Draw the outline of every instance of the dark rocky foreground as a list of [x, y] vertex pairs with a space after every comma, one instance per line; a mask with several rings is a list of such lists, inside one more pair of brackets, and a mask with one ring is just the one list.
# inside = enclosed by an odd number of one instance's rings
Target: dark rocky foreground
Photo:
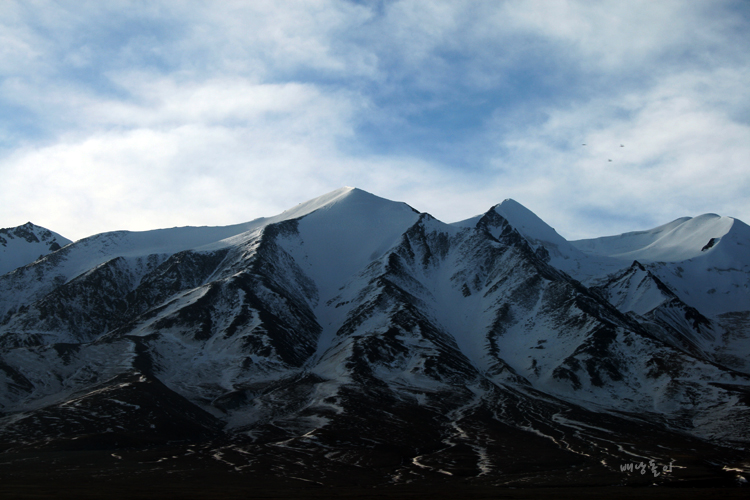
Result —
[[0, 464], [0, 496], [7, 499], [16, 498], [114, 498], [254, 499], [259, 498], [360, 498], [416, 499], [421, 498], [506, 499], [557, 498], [562, 499], [606, 498], [610, 499], [677, 498], [683, 499], [748, 498], [748, 488], [737, 486], [730, 473], [723, 478], [706, 473], [704, 477], [699, 474], [685, 480], [653, 486], [647, 474], [640, 483], [627, 486], [604, 486], [598, 483], [606, 479], [589, 475], [579, 476], [581, 481], [556, 475], [546, 478], [546, 484], [529, 483], [524, 486], [507, 486], [488, 484], [472, 484], [457, 478], [431, 478], [400, 485], [366, 485], [374, 471], [356, 472], [343, 467], [335, 485], [324, 485], [295, 476], [299, 471], [290, 470], [288, 477], [279, 477], [268, 472], [239, 470], [201, 450], [193, 452], [195, 448], [163, 447], [146, 451], [119, 451], [47, 452], [19, 454], [13, 457], [5, 456]]
[[[747, 498], [750, 488], [738, 482], [736, 473], [714, 466], [705, 449], [676, 458], [674, 471], [655, 478], [648, 468], [644, 474], [597, 466], [588, 460], [574, 460], [545, 446], [543, 442], [518, 433], [502, 443], [512, 450], [506, 457], [494, 456], [493, 461], [499, 469], [479, 476], [468, 451], [463, 458], [460, 448], [443, 460], [453, 472], [417, 466], [414, 457], [399, 456], [399, 450], [352, 446], [335, 449], [307, 448], [285, 441], [260, 444], [244, 443], [235, 439], [223, 441], [187, 441], [143, 447], [122, 447], [119, 442], [103, 441], [90, 440], [78, 449], [76, 442], [51, 442], [48, 446], [9, 449], [0, 455], [0, 498], [184, 498], [188, 499], [323, 498], [463, 498], [467, 499], [596, 498], [624, 499], [639, 498]], [[426, 455], [417, 458], [430, 464], [431, 455]]]
[[[738, 482], [738, 474], [722, 464], [745, 464], [748, 454], [741, 447], [718, 446], [637, 418], [602, 414], [509, 391], [498, 395], [504, 404], [459, 406], [453, 391], [435, 395], [432, 407], [394, 400], [384, 388], [352, 387], [340, 390], [342, 412], [315, 413], [309, 408], [305, 418], [326, 418], [328, 423], [311, 431], [299, 428], [299, 419], [278, 419], [244, 433], [224, 431], [217, 421], [155, 380], [141, 374], [117, 378], [86, 395], [20, 415], [7, 416], [0, 438], [0, 493], [3, 498], [121, 498], [315, 498], [319, 497], [454, 498], [553, 498], [607, 496], [617, 499], [679, 493], [681, 498], [709, 498], [713, 495], [746, 495], [750, 490]], [[634, 467], [640, 462], [648, 466], [648, 457], [654, 457], [658, 475]], [[674, 466], [669, 474], [662, 471], [671, 461]], [[295, 404], [291, 393], [286, 394], [287, 404]], [[621, 468], [632, 464], [630, 472]]]

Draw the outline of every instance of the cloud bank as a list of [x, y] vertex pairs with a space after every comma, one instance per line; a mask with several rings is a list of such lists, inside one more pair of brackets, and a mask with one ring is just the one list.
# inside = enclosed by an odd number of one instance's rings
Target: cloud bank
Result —
[[510, 196], [528, 207], [570, 239], [648, 228], [682, 216], [714, 212], [750, 220], [750, 8], [740, 1], [582, 2], [577, 1], [475, 2], [351, 2], [322, 0], [293, 2], [4, 2], [0, 4], [0, 176], [3, 192], [0, 227], [16, 226], [30, 220], [74, 239], [112, 229], [140, 230], [181, 225], [225, 225], [272, 214], [344, 185], [353, 185], [384, 197], [404, 201], [447, 222], [471, 217]]

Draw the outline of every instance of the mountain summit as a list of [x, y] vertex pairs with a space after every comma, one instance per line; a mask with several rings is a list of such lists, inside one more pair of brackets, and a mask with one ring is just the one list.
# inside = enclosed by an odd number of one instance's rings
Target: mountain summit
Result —
[[61, 235], [27, 221], [26, 224], [12, 228], [6, 228], [0, 229], [0, 275], [30, 263], [41, 257], [57, 250], [72, 242]]
[[[130, 467], [145, 463], [145, 457], [166, 449], [181, 471], [198, 459], [270, 482], [292, 477], [325, 485], [373, 485], [461, 481], [473, 484], [643, 484], [642, 474], [624, 474], [621, 465], [637, 461], [671, 464], [677, 456], [681, 467], [648, 479], [648, 484], [704, 478], [731, 483], [747, 472], [746, 446], [750, 443], [750, 308], [746, 296], [749, 256], [740, 249], [750, 242], [742, 222], [713, 215], [681, 220], [648, 232], [570, 243], [522, 205], [509, 199], [476, 217], [452, 224], [355, 188], [342, 188], [273, 216], [223, 228], [179, 228], [142, 232], [106, 232], [71, 244], [0, 277], [0, 424], [5, 463], [49, 450], [105, 450], [108, 457], [130, 455]], [[704, 304], [702, 296], [722, 296]]]

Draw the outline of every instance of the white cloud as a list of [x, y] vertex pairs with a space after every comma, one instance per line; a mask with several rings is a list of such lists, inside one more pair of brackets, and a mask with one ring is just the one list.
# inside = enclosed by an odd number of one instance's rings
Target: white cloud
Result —
[[[1, 162], [0, 168], [6, 180], [6, 213], [10, 216], [49, 220], [51, 212], [58, 215], [51, 226], [59, 232], [81, 237], [82, 226], [96, 232], [116, 228], [143, 229], [173, 224], [215, 224], [235, 222], [270, 213], [266, 210], [287, 208], [278, 204], [303, 201], [284, 194], [315, 187], [316, 168], [326, 168], [325, 159], [335, 158], [335, 140], [350, 133], [347, 122], [351, 110], [347, 102], [320, 94], [315, 88], [298, 85], [248, 85], [214, 82], [203, 86], [174, 89], [173, 85], [162, 83], [147, 87], [151, 94], [139, 104], [88, 101], [80, 110], [81, 131], [69, 133], [50, 146], [23, 148]], [[78, 202], [84, 202], [85, 213], [70, 213]], [[73, 114], [78, 105], [66, 111]], [[100, 132], [94, 124], [104, 127]], [[84, 98], [73, 102], [80, 105]]]
[[[430, 186], [444, 177], [437, 167], [419, 160], [394, 157], [352, 157], [338, 152], [338, 142], [352, 138], [352, 117], [367, 107], [356, 93], [334, 90], [327, 92], [316, 86], [296, 83], [256, 84], [237, 78], [180, 83], [168, 78], [135, 72], [112, 77], [130, 96], [128, 100], [109, 99], [73, 92], [48, 92], [35, 105], [41, 115], [43, 109], [55, 109], [60, 121], [77, 125], [50, 145], [24, 147], [0, 162], [0, 169], [7, 180], [6, 217], [31, 220], [73, 238], [113, 229], [139, 230], [178, 225], [214, 225], [229, 224], [275, 214], [295, 204], [344, 185], [356, 185], [381, 195], [395, 197], [418, 186]], [[18, 87], [13, 93], [22, 100], [25, 91]]]
[[[750, 220], [750, 169], [750, 124], [731, 119], [736, 95], [725, 93], [726, 87], [707, 88], [704, 82], [717, 80], [717, 75], [697, 74], [672, 75], [661, 80], [652, 88], [619, 96], [615, 99], [596, 99], [575, 108], [548, 110], [549, 118], [539, 127], [520, 130], [504, 142], [512, 153], [499, 155], [495, 165], [505, 189], [572, 239], [645, 228], [632, 227], [633, 221], [647, 221], [655, 226], [682, 216], [712, 212]], [[738, 75], [725, 68], [718, 71], [722, 78], [739, 81]]]
[[[9, 110], [0, 121], [0, 170], [5, 192], [0, 225], [15, 225], [31, 220], [73, 238], [116, 228], [139, 229], [188, 224], [228, 224], [274, 213], [343, 185], [355, 185], [384, 197], [402, 200], [447, 222], [474, 215], [507, 197], [517, 198], [569, 237], [635, 229], [634, 221], [660, 224], [674, 217], [714, 211], [750, 220], [747, 171], [750, 115], [750, 59], [744, 52], [743, 18], [731, 17], [732, 2], [434, 2], [400, 1], [374, 5], [345, 2], [227, 2], [150, 2], [135, 9], [128, 3], [5, 2], [0, 7], [0, 108]], [[486, 103], [483, 114], [467, 118], [472, 137], [459, 139], [461, 129], [441, 110]], [[424, 141], [408, 149], [391, 145], [413, 137]]]
[[528, 33], [537, 38], [564, 44], [560, 52], [571, 52], [580, 63], [590, 65], [591, 69], [606, 70], [618, 74], [645, 65], [647, 70], [660, 70], [652, 64], [675, 56], [682, 57], [688, 55], [704, 57], [711, 51], [721, 47], [726, 41], [726, 31], [734, 27], [731, 14], [727, 12], [733, 2], [664, 0], [657, 2], [647, 0], [586, 2], [565, 0], [551, 2], [543, 0], [532, 0], [523, 2], [507, 2], [496, 13], [495, 21], [509, 25], [511, 30]]

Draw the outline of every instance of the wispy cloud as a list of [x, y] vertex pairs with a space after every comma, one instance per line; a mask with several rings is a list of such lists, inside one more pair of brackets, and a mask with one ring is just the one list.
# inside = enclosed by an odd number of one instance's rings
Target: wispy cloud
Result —
[[355, 185], [384, 197], [403, 200], [448, 222], [473, 215], [508, 197], [515, 197], [570, 238], [645, 228], [681, 216], [713, 211], [750, 220], [750, 103], [749, 8], [741, 2], [583, 2], [562, 0], [515, 2], [150, 2], [5, 2], [0, 5], [0, 172], [4, 193], [0, 213], [2, 227], [33, 221], [74, 239], [105, 230], [234, 223], [274, 213], [343, 185]]

